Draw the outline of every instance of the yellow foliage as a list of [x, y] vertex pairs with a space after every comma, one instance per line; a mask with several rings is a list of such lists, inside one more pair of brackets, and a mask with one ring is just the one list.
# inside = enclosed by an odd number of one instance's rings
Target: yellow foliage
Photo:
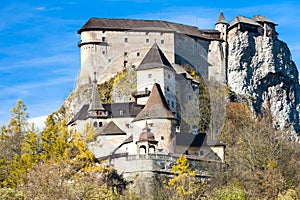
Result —
[[169, 180], [168, 185], [170, 190], [175, 192], [177, 197], [178, 198], [183, 200], [184, 199], [197, 199], [200, 197], [203, 190], [204, 189], [200, 187], [204, 187], [205, 183], [202, 182], [196, 178], [196, 170], [191, 170], [190, 165], [186, 156], [181, 156], [177, 159], [176, 163], [178, 163], [172, 167], [171, 173], [176, 174], [177, 176]]

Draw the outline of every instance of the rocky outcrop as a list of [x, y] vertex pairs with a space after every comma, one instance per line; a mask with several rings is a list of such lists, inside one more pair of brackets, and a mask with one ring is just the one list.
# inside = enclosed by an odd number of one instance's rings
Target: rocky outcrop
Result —
[[258, 114], [262, 114], [263, 109], [268, 109], [271, 111], [274, 122], [275, 128], [285, 128], [292, 127], [298, 132], [300, 131], [299, 122], [299, 99], [300, 95], [298, 75], [298, 71], [291, 57], [291, 54], [287, 45], [280, 40], [262, 36], [253, 33], [237, 31], [228, 35], [228, 69], [227, 73], [228, 77], [228, 86], [236, 93], [248, 96], [252, 101], [252, 107]]

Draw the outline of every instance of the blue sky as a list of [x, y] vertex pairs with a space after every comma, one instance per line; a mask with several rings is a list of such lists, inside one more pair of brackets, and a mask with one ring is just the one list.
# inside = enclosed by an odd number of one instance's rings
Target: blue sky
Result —
[[287, 43], [292, 53], [293, 59], [300, 68], [300, 42], [298, 38], [300, 29], [300, 3], [296, 1], [230, 1], [218, 0], [214, 1], [190, 0], [104, 0], [81, 0], [77, 1], [67, 0], [54, 1], [46, 0], [0, 0], [0, 7], [0, 125], [7, 123], [10, 118], [10, 110], [16, 103], [17, 99], [22, 99], [27, 106], [30, 118], [39, 119], [57, 110], [73, 89], [80, 67], [79, 49], [76, 45], [80, 38], [76, 31], [91, 17], [118, 18], [158, 19], [198, 26], [201, 29], [212, 29], [221, 10], [229, 23], [235, 16], [240, 15], [251, 17], [256, 14], [265, 16], [278, 24], [279, 39]]

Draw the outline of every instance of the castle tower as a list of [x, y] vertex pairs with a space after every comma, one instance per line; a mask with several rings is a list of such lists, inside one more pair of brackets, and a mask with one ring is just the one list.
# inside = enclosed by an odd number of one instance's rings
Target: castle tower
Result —
[[[176, 72], [162, 51], [155, 42], [147, 53], [141, 63], [137, 68], [137, 92], [140, 93], [147, 92], [151, 87], [152, 89], [153, 84], [157, 83], [161, 86], [162, 92], [165, 98], [170, 109], [176, 114], [176, 103], [177, 105], [176, 96], [176, 84], [175, 80]], [[146, 104], [148, 97], [144, 97], [142, 98], [137, 98], [138, 104]]]
[[223, 12], [220, 12], [220, 14], [215, 25], [215, 29], [219, 31], [220, 31], [221, 34], [220, 37], [222, 39], [225, 41], [227, 41], [227, 29], [228, 25], [223, 14]]
[[[211, 75], [210, 79], [215, 76], [213, 74], [218, 74], [212, 79], [214, 79], [221, 83], [227, 84], [227, 76], [228, 56], [228, 48], [227, 39], [228, 29], [228, 25], [223, 14], [223, 12], [220, 12], [220, 14], [215, 25], [215, 29], [219, 31], [220, 33], [220, 38], [225, 42], [221, 42], [222, 48], [223, 49], [218, 48], [220, 44], [217, 44], [214, 49], [220, 49], [220, 50], [221, 51], [216, 54], [215, 53], [217, 52], [212, 52], [208, 59], [211, 63], [212, 62], [215, 67], [210, 67], [216, 69], [211, 70], [210, 74], [212, 74], [212, 76]], [[216, 60], [220, 61], [217, 64], [214, 60], [216, 59], [214, 55], [221, 55], [221, 57]], [[213, 42], [211, 42], [215, 44], [217, 43]]]
[[102, 127], [104, 120], [108, 118], [108, 111], [104, 109], [100, 96], [99, 89], [98, 91], [96, 76], [96, 72], [94, 72], [94, 79], [93, 83], [92, 92], [91, 98], [88, 110], [88, 114], [87, 118], [91, 120], [92, 120], [94, 128], [95, 127]]
[[176, 119], [173, 114], [168, 105], [161, 89], [160, 84], [156, 83], [154, 84], [147, 102], [145, 106], [133, 120], [132, 122], [138, 127], [143, 128], [146, 120], [151, 128], [152, 132], [155, 136], [155, 138], [158, 142], [158, 153], [173, 153], [175, 146], [175, 137]]

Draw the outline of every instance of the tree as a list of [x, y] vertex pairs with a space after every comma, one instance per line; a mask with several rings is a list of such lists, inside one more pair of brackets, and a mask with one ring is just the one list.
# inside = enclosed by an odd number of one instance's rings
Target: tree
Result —
[[40, 142], [41, 148], [41, 159], [45, 161], [52, 160], [60, 161], [64, 158], [66, 150], [67, 149], [69, 144], [68, 141], [69, 136], [67, 131], [66, 126], [67, 123], [63, 121], [56, 123], [53, 116], [49, 115], [46, 120], [46, 128], [41, 132], [40, 136], [41, 144]]
[[27, 129], [28, 124], [27, 121], [28, 115], [26, 111], [27, 109], [23, 101], [19, 100], [18, 100], [15, 107], [12, 108], [10, 112], [11, 112], [11, 118], [7, 126], [3, 126], [1, 129], [1, 142], [4, 148], [2, 149], [0, 157], [4, 158], [7, 160], [11, 160], [13, 159], [15, 155], [21, 155], [21, 144]]
[[174, 197], [175, 199], [186, 200], [200, 199], [204, 194], [205, 183], [200, 180], [200, 178], [196, 178], [196, 170], [191, 170], [190, 165], [186, 156], [180, 156], [177, 160], [175, 165], [173, 166], [171, 172], [176, 176], [168, 181], [168, 185], [170, 190], [173, 191]]
[[28, 117], [25, 104], [20, 100], [18, 100], [15, 107], [11, 108], [11, 118], [7, 126], [2, 126], [0, 132], [0, 182], [2, 186], [9, 185], [11, 181], [8, 181], [8, 178], [11, 177], [12, 173], [11, 167], [14, 166], [15, 160], [21, 156], [22, 152], [22, 142], [27, 131], [28, 127], [27, 119]]
[[223, 184], [230, 183], [236, 180], [241, 183], [247, 194], [250, 199], [260, 199], [265, 198], [270, 199], [274, 199], [281, 193], [289, 188], [299, 188], [299, 174], [299, 162], [296, 162], [299, 152], [299, 145], [297, 145], [287, 139], [286, 131], [278, 131], [274, 130], [271, 116], [266, 112], [261, 116], [254, 116], [246, 103], [229, 103], [227, 111], [227, 118], [220, 140], [227, 144], [226, 153], [226, 161], [228, 165], [227, 170], [218, 177], [219, 187]]

